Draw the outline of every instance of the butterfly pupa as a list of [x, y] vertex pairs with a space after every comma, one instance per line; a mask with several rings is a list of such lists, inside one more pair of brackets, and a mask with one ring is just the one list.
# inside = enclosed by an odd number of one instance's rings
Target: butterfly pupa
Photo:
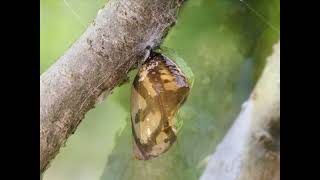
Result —
[[177, 128], [175, 122], [175, 116], [177, 112], [187, 99], [190, 89], [190, 83], [188, 79], [175, 62], [158, 52], [151, 52], [151, 54], [140, 68], [133, 82], [131, 93], [131, 119], [133, 139], [133, 149], [134, 157], [139, 160], [148, 160], [159, 156], [168, 150], [176, 140], [177, 136]]

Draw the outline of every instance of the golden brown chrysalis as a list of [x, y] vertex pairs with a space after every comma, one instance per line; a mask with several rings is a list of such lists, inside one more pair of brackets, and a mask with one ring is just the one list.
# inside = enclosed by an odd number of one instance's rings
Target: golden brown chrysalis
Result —
[[177, 131], [174, 122], [175, 115], [186, 100], [189, 93], [190, 87], [186, 77], [176, 64], [172, 60], [159, 53], [153, 52], [139, 70], [135, 78], [132, 86], [131, 103], [131, 120], [132, 126], [134, 155], [136, 159], [143, 160], [151, 159], [158, 156], [167, 151], [176, 140], [176, 135]]

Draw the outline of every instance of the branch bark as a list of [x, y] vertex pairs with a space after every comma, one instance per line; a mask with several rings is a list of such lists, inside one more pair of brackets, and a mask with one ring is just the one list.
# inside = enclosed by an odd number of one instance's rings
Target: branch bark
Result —
[[113, 89], [127, 79], [127, 73], [137, 64], [142, 62], [148, 47], [155, 48], [159, 45], [171, 26], [175, 23], [177, 11], [184, 0], [110, 0], [104, 8], [99, 11], [96, 18], [83, 34], [65, 53], [61, 58], [45, 72], [40, 76], [40, 172], [43, 173], [48, 166], [49, 162], [55, 157], [61, 147], [66, 141], [69, 136], [74, 133], [78, 125], [88, 111], [103, 97], [108, 95]]
[[212, 156], [200, 180], [218, 179], [229, 180], [280, 180], [280, 42], [274, 46], [274, 53], [268, 58], [264, 71], [250, 97], [247, 102], [244, 103], [242, 111], [225, 137]]

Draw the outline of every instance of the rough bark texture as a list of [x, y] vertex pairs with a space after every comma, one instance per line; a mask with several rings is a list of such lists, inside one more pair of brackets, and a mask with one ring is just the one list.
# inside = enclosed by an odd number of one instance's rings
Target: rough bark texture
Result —
[[200, 180], [210, 180], [215, 179], [222, 180], [280, 180], [280, 41], [274, 48], [273, 54], [268, 58], [266, 66], [262, 75], [259, 80], [248, 101], [244, 103], [243, 108], [240, 114], [222, 142], [217, 148], [210, 160], [207, 167]]
[[170, 27], [175, 23], [177, 11], [184, 0], [111, 0], [104, 8], [99, 11], [97, 17], [84, 33], [65, 53], [61, 58], [44, 73], [40, 76], [40, 172], [42, 173], [47, 167], [49, 163], [56, 155], [61, 147], [75, 130], [87, 111], [93, 108], [103, 95], [108, 95], [117, 86], [126, 80], [128, 71], [137, 64], [142, 62], [147, 52], [148, 47], [153, 48], [158, 46]]

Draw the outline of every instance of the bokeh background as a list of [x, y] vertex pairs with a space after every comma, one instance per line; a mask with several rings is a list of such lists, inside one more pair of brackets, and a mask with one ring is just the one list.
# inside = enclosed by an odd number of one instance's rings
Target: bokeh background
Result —
[[[209, 156], [223, 137], [240, 111], [241, 105], [248, 97], [263, 68], [266, 59], [272, 52], [272, 45], [280, 39], [280, 0], [188, 0], [179, 13], [178, 21], [165, 40], [163, 45], [175, 50], [186, 62], [192, 70], [195, 76], [195, 82], [188, 100], [181, 110], [179, 116], [184, 123], [176, 144], [169, 151], [158, 158], [145, 162], [137, 161], [132, 158], [132, 144], [129, 107], [131, 82], [137, 71], [132, 71], [130, 75], [130, 82], [114, 90], [114, 93], [88, 113], [78, 128], [75, 134], [70, 137], [65, 145], [45, 173], [43, 180], [139, 180], [143, 179], [150, 180], [194, 180], [199, 178], [205, 167]], [[95, 17], [98, 10], [106, 4], [107, 0], [40, 0], [40, 29], [40, 61], [41, 65], [40, 74], [49, 68], [71, 45], [85, 30]]]

